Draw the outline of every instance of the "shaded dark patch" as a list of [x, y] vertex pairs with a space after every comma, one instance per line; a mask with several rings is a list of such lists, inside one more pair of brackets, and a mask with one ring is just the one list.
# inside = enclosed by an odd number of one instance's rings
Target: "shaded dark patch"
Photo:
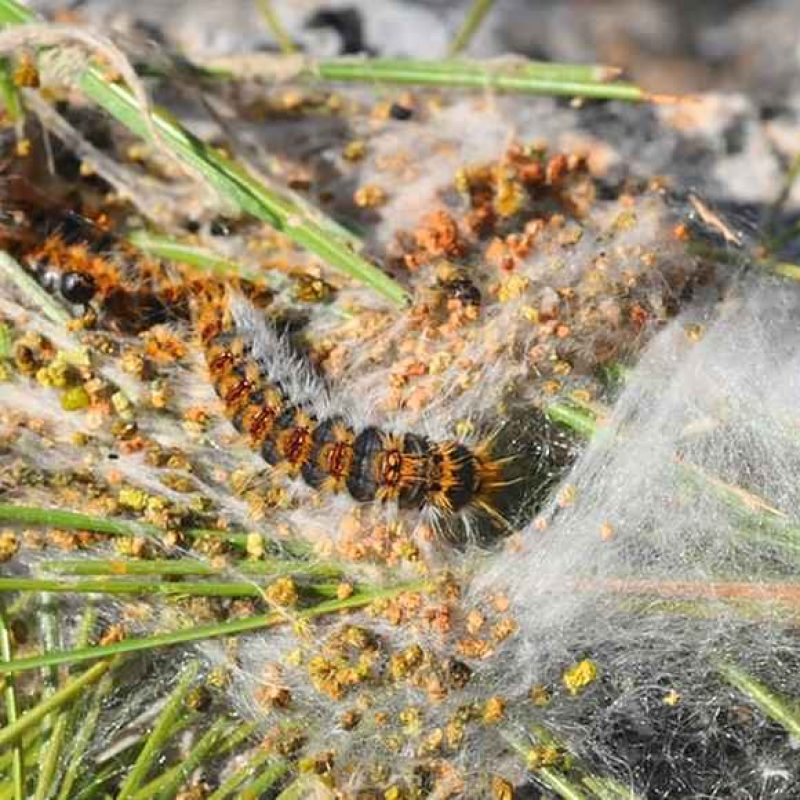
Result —
[[360, 12], [354, 7], [344, 7], [342, 8], [319, 8], [306, 20], [305, 27], [311, 29], [317, 29], [330, 28], [338, 34], [340, 41], [339, 55], [349, 55], [372, 52], [365, 42], [363, 32], [363, 23]]

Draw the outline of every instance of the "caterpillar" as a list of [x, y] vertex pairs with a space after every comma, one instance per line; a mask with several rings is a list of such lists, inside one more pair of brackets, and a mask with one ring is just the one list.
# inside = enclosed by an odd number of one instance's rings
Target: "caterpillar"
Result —
[[[20, 248], [20, 261], [41, 286], [79, 310], [93, 309], [96, 325], [126, 334], [137, 334], [154, 325], [170, 321], [188, 322], [193, 326], [203, 352], [209, 378], [227, 417], [271, 469], [320, 493], [346, 495], [356, 503], [388, 503], [405, 510], [426, 512], [438, 529], [451, 531], [453, 521], [482, 518], [494, 534], [510, 530], [511, 520], [534, 495], [538, 503], [564, 461], [564, 444], [540, 416], [528, 421], [534, 446], [526, 452], [519, 445], [503, 448], [495, 436], [473, 445], [454, 439], [435, 440], [413, 432], [394, 432], [375, 425], [361, 426], [337, 409], [326, 385], [250, 301], [269, 302], [263, 290], [246, 281], [226, 282], [188, 279], [166, 280], [163, 266], [143, 258], [134, 247], [117, 239], [105, 225], [71, 212], [48, 216], [49, 230], [32, 245]], [[449, 275], [440, 284], [473, 304], [481, 300], [465, 281]], [[144, 286], [127, 279], [126, 269], [144, 276]], [[519, 450], [511, 456], [496, 454]]]
[[[234, 427], [246, 436], [268, 465], [294, 478], [300, 477], [312, 489], [335, 493], [346, 492], [355, 502], [396, 502], [400, 508], [431, 508], [442, 514], [454, 514], [472, 503], [488, 511], [490, 497], [503, 483], [502, 464], [490, 456], [485, 446], [471, 449], [455, 441], [434, 442], [413, 433], [393, 434], [372, 425], [357, 431], [342, 415], [320, 415], [314, 410], [327, 400], [327, 389], [311, 375], [291, 350], [287, 340], [248, 313], [241, 299], [234, 299], [231, 313], [222, 312], [213, 304], [207, 305], [200, 318], [198, 328], [210, 379]], [[259, 342], [255, 346], [240, 334], [242, 326], [255, 333]]]
[[326, 386], [293, 351], [287, 338], [281, 335], [241, 297], [235, 297], [227, 303], [208, 302], [196, 320], [210, 380], [223, 405], [226, 417], [270, 467], [320, 492], [348, 495], [354, 502], [394, 504], [401, 509], [426, 511], [438, 529], [453, 533], [450, 524], [457, 519], [482, 518], [496, 531], [508, 532], [514, 512], [519, 511], [533, 478], [538, 502], [556, 474], [553, 455], [567, 452], [551, 445], [564, 441], [551, 430], [543, 431], [541, 416], [534, 421], [536, 464], [522, 458], [522, 452], [498, 456], [498, 442], [492, 436], [473, 446], [452, 438], [437, 441], [414, 432], [393, 432], [374, 425], [360, 427], [335, 408]]

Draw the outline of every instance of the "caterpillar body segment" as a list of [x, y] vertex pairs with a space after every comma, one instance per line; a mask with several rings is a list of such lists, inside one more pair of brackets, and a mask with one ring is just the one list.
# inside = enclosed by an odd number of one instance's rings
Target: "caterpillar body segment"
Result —
[[304, 481], [313, 488], [334, 493], [339, 493], [348, 490], [348, 481], [354, 467], [355, 451], [355, 435], [342, 418], [332, 417], [321, 422], [315, 427], [312, 438], [312, 447], [307, 461], [300, 470]]

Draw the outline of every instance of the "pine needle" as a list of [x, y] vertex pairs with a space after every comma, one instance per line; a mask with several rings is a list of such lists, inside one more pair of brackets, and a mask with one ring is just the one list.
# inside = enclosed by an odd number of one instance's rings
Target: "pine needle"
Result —
[[[260, 751], [255, 754], [242, 768], [235, 772], [226, 780], [209, 796], [206, 800], [227, 800], [236, 789], [246, 782], [252, 782], [259, 769], [268, 762], [273, 760], [274, 756], [270, 753], [265, 751]], [[282, 769], [284, 774], [288, 769], [288, 765], [282, 761], [271, 764], [270, 768], [276, 770]]]
[[[12, 780], [14, 800], [25, 800], [25, 780], [22, 742], [14, 741], [11, 757]], [[6, 717], [6, 729], [19, 724], [18, 709], [14, 676], [9, 675], [5, 679], [4, 698]], [[8, 626], [2, 602], [0, 602], [0, 658], [4, 662], [9, 662], [12, 656], [11, 633]]]
[[[41, 578], [0, 578], [0, 592], [12, 592], [21, 591], [86, 594], [135, 595], [142, 595], [176, 597], [263, 597], [263, 589], [251, 582], [224, 582], [216, 581], [194, 582], [177, 582], [118, 580], [93, 580], [63, 581]], [[318, 584], [306, 588], [313, 593], [326, 595], [335, 594], [337, 585]]]
[[131, 800], [152, 767], [157, 762], [159, 753], [166, 742], [172, 735], [174, 726], [182, 712], [184, 701], [199, 670], [199, 663], [194, 661], [187, 666], [155, 723], [153, 728], [128, 775], [119, 790], [116, 800]]
[[473, 0], [469, 10], [448, 51], [448, 56], [452, 57], [457, 55], [467, 48], [469, 44], [479, 29], [486, 16], [494, 5], [495, 0]]
[[281, 22], [279, 17], [275, 11], [270, 0], [256, 0], [257, 7], [261, 15], [264, 19], [270, 31], [273, 35], [281, 51], [285, 54], [291, 54], [297, 52], [297, 48]]
[[[72, 702], [89, 686], [96, 682], [107, 672], [111, 665], [111, 661], [103, 661], [96, 664], [74, 679], [70, 681], [52, 695], [41, 701], [11, 724], [0, 730], [0, 748], [4, 747], [19, 740], [22, 735], [31, 728], [39, 723], [49, 714]], [[20, 662], [11, 661], [0, 665], [4, 668], [12, 667], [7, 672], [14, 672], [13, 665]], [[50, 660], [49, 662], [36, 664], [36, 668], [61, 662]], [[50, 653], [51, 658], [58, 653]]]
[[[164, 532], [157, 527], [144, 523], [99, 517], [61, 509], [24, 506], [0, 503], [0, 522], [46, 526], [69, 530], [80, 530], [113, 535], [130, 536], [151, 536], [160, 540]], [[191, 539], [216, 538], [242, 548], [246, 547], [248, 540], [248, 534], [231, 532], [224, 530], [194, 528], [183, 530], [182, 534]]]
[[[111, 644], [49, 653], [0, 663], [0, 674], [9, 674], [56, 664], [74, 663], [127, 653], [145, 651], [168, 646], [239, 634], [275, 626], [288, 621], [285, 613], [273, 612], [268, 614], [162, 633], [147, 637], [125, 639]], [[297, 612], [292, 619], [299, 621], [309, 620], [316, 617], [365, 606], [379, 599], [396, 596], [404, 592], [422, 592], [432, 590], [432, 585], [424, 580], [404, 584], [358, 592], [345, 599], [328, 600]]]
[[162, 775], [154, 779], [132, 795], [131, 800], [149, 800], [153, 798], [163, 798], [163, 800], [172, 800], [176, 795], [178, 789], [189, 777], [194, 770], [210, 755], [222, 737], [224, 732], [229, 726], [225, 719], [217, 719], [208, 730], [195, 745], [185, 758], [165, 771]]
[[95, 731], [102, 707], [103, 702], [113, 689], [113, 679], [111, 674], [106, 674], [97, 685], [91, 695], [86, 712], [75, 734], [73, 747], [64, 774], [56, 800], [71, 800], [73, 788], [84, 766], [84, 758]]
[[258, 560], [241, 560], [219, 567], [189, 558], [173, 559], [68, 559], [61, 561], [42, 561], [39, 566], [44, 572], [68, 575], [85, 576], [168, 575], [217, 575], [232, 572], [249, 575], [266, 576], [301, 575], [305, 578], [314, 577], [335, 579], [342, 575], [342, 568], [326, 562], [313, 562], [290, 558], [267, 558]]
[[781, 725], [791, 737], [800, 742], [800, 716], [794, 708], [785, 700], [737, 666], [731, 663], [726, 663], [719, 666], [719, 670], [725, 680], [741, 692], [767, 716]]

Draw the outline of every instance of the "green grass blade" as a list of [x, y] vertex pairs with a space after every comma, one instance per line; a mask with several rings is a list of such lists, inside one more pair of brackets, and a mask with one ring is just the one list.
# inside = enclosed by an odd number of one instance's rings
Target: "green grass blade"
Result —
[[[33, 591], [41, 591], [38, 607], [38, 615], [40, 631], [40, 637], [45, 651], [58, 649], [58, 635], [54, 600], [49, 594], [47, 588], [43, 586], [38, 590]], [[53, 665], [43, 670], [42, 678], [43, 694], [48, 696], [56, 691], [59, 681], [58, 669]], [[2, 584], [0, 584], [0, 591], [2, 591]]]
[[535, 771], [535, 774], [542, 783], [549, 788], [564, 800], [585, 800], [586, 796], [575, 783], [571, 781], [558, 771], [548, 767], [544, 767]]
[[[264, 589], [252, 582], [187, 581], [173, 582], [125, 580], [95, 580], [61, 581], [43, 578], [0, 578], [0, 591], [9, 592], [43, 591], [56, 593], [128, 595], [128, 594], [173, 597], [246, 597], [263, 598]], [[328, 597], [337, 595], [338, 584], [316, 583], [298, 587], [301, 592], [313, 597]]]
[[72, 750], [66, 767], [57, 798], [57, 800], [71, 800], [73, 789], [82, 769], [85, 754], [94, 734], [101, 710], [103, 701], [113, 689], [113, 679], [111, 673], [104, 675], [92, 693], [87, 710], [76, 733]]
[[[575, 779], [566, 775], [563, 770], [553, 767], [541, 767], [531, 768], [529, 764], [530, 746], [523, 743], [508, 733], [502, 733], [503, 738], [522, 758], [524, 762], [541, 783], [565, 800], [585, 800], [584, 789], [588, 790], [592, 796], [601, 800], [642, 800], [635, 792], [612, 778], [590, 773], [574, 753], [570, 753], [571, 763], [570, 772], [576, 773]], [[543, 745], [565, 750], [564, 746], [542, 725], [532, 725], [530, 735]]]
[[[686, 462], [675, 464], [680, 476], [687, 484], [695, 486], [699, 491], [711, 491], [741, 517], [740, 534], [752, 542], [784, 549], [795, 554], [800, 553], [800, 529], [785, 514], [770, 507], [768, 503], [755, 495], [734, 485], [728, 485], [696, 466]], [[589, 411], [570, 404], [556, 402], [549, 405], [544, 411], [550, 420], [570, 430], [583, 438], [590, 439], [601, 429], [596, 416]]]
[[7, 24], [23, 24], [34, 21], [37, 16], [23, 4], [12, 0], [3, 0], [0, 3], [0, 23]]
[[283, 761], [278, 761], [271, 764], [256, 778], [241, 791], [237, 796], [237, 800], [260, 800], [268, 789], [272, 789], [289, 771], [289, 765]]
[[[796, 281], [800, 281], [800, 265], [788, 262], [777, 261], [779, 262], [771, 262], [770, 269], [777, 275]], [[800, 228], [799, 226], [795, 232], [800, 237]]]
[[218, 719], [181, 762], [168, 769], [160, 776], [151, 781], [139, 790], [132, 796], [132, 800], [150, 800], [155, 797], [161, 800], [170, 800], [174, 798], [180, 786], [188, 779], [191, 774], [209, 755], [214, 749], [228, 724], [225, 719]]
[[[44, 753], [40, 768], [33, 800], [44, 800], [49, 795], [51, 787], [59, 762], [64, 743], [69, 717], [66, 710], [62, 709], [56, 713], [48, 715], [43, 719], [40, 729], [43, 735], [48, 737], [44, 749]], [[38, 615], [40, 630], [40, 636], [45, 652], [58, 649], [58, 630], [54, 599], [48, 592], [42, 591], [40, 598]], [[43, 669], [41, 698], [50, 697], [57, 690], [59, 683], [59, 675], [57, 666], [51, 666]]]
[[247, 781], [253, 778], [258, 770], [267, 762], [274, 758], [272, 754], [266, 751], [262, 751], [257, 753], [240, 769], [235, 772], [218, 787], [206, 800], [225, 800], [240, 786]]
[[254, 269], [248, 269], [205, 248], [187, 244], [168, 236], [154, 234], [148, 231], [140, 230], [131, 233], [128, 237], [129, 241], [141, 250], [159, 258], [185, 264], [206, 270], [221, 277], [236, 276], [252, 279], [265, 276]]
[[585, 438], [590, 438], [597, 432], [598, 426], [596, 418], [588, 411], [569, 404], [554, 402], [547, 406], [545, 410], [546, 415], [551, 421], [564, 427]]
[[42, 591], [64, 593], [133, 594], [169, 596], [241, 597], [260, 597], [264, 594], [255, 584], [243, 582], [186, 582], [166, 583], [158, 581], [106, 580], [63, 581], [35, 578], [0, 578], [0, 591]]
[[[267, 223], [348, 276], [371, 287], [397, 306], [405, 306], [409, 299], [405, 289], [372, 264], [351, 249], [351, 243], [333, 235], [329, 226], [321, 225], [309, 217], [304, 208], [269, 188], [252, 176], [242, 167], [180, 127], [167, 113], [156, 109], [153, 115], [153, 121], [163, 140], [182, 161], [201, 174], [224, 196], [245, 212]], [[89, 68], [80, 79], [80, 87], [90, 98], [138, 136], [148, 139], [150, 134], [144, 117], [132, 93], [125, 87], [107, 82], [97, 70]]]
[[96, 517], [81, 513], [58, 509], [21, 506], [10, 504], [0, 504], [0, 521], [31, 525], [40, 525], [64, 528], [70, 530], [84, 530], [93, 532], [127, 536], [147, 534], [156, 534], [160, 531], [153, 526], [128, 521]]
[[192, 662], [184, 670], [176, 686], [156, 721], [154, 726], [135, 762], [119, 790], [116, 800], [131, 800], [155, 762], [161, 749], [171, 736], [175, 725], [184, 708], [184, 701], [199, 670], [199, 662]]
[[[133, 536], [149, 535], [155, 538], [161, 538], [164, 532], [157, 527], [140, 522], [98, 517], [62, 509], [34, 507], [0, 503], [0, 522], [30, 525], [48, 526], [70, 530], [81, 530], [112, 535]], [[248, 534], [218, 530], [197, 528], [181, 531], [189, 539], [218, 538], [239, 547], [247, 547]]]
[[[151, 731], [147, 731], [128, 743], [124, 749], [102, 766], [98, 766], [79, 776], [79, 788], [74, 800], [96, 800], [99, 796], [105, 800], [110, 800], [112, 796], [107, 793], [109, 786], [118, 787], [132, 766], [135, 757], [143, 745], [146, 737]], [[172, 741], [177, 740], [183, 732], [197, 722], [197, 715], [188, 712], [179, 718], [172, 730]], [[84, 783], [80, 785], [80, 778], [85, 779]], [[71, 794], [69, 800], [73, 800]]]
[[457, 55], [467, 48], [488, 13], [494, 5], [495, 0], [473, 0], [468, 12], [452, 43], [449, 48], [448, 55], [452, 57]]
[[11, 123], [15, 123], [22, 119], [24, 112], [20, 100], [19, 91], [14, 83], [9, 59], [3, 57], [0, 61], [0, 97], [8, 119]]
[[244, 723], [240, 721], [234, 726], [233, 732], [226, 736], [215, 750], [215, 755], [223, 755], [232, 752], [249, 739], [259, 730], [260, 724], [257, 722]]
[[589, 776], [583, 776], [582, 782], [598, 800], [641, 800], [639, 796], [634, 792], [614, 779], [605, 777]]
[[150, 559], [144, 560], [122, 559], [69, 559], [61, 561], [40, 561], [39, 568], [44, 572], [67, 575], [86, 576], [167, 575], [174, 576], [217, 575], [229, 572], [257, 576], [301, 575], [307, 577], [336, 579], [342, 576], [343, 570], [339, 565], [288, 558], [268, 558], [256, 561], [241, 560], [219, 567], [189, 558], [175, 559]]
[[41, 764], [34, 796], [34, 800], [46, 800], [51, 794], [66, 740], [69, 723], [69, 714], [65, 711], [61, 711], [56, 716]]
[[287, 54], [291, 54], [297, 52], [297, 48], [281, 22], [272, 5], [271, 0], [256, 0], [256, 4], [270, 31], [274, 37], [282, 53]]
[[103, 787], [118, 778], [121, 768], [120, 766], [113, 763], [109, 763], [98, 770], [87, 775], [88, 783], [80, 789], [76, 795], [70, 797], [69, 800], [112, 800], [112, 796], [108, 791], [103, 791]]
[[[66, 684], [52, 695], [43, 700], [11, 724], [0, 730], [0, 749], [18, 740], [28, 730], [39, 723], [49, 714], [73, 701], [89, 686], [98, 681], [111, 665], [109, 661], [104, 661], [93, 666]], [[51, 659], [58, 653], [49, 653], [51, 660], [35, 665], [39, 667], [60, 662]], [[12, 666], [16, 662], [12, 661], [1, 666]]]
[[613, 93], [615, 88], [620, 90], [620, 99], [635, 101], [676, 101], [672, 96], [652, 95], [629, 83], [613, 83], [621, 73], [620, 69], [603, 65], [528, 61], [521, 57], [503, 57], [490, 60], [453, 59], [435, 60], [418, 60], [403, 58], [371, 58], [355, 56], [316, 60], [309, 57], [293, 56], [291, 60], [268, 54], [258, 54], [241, 57], [236, 55], [207, 61], [204, 67], [206, 76], [221, 79], [243, 77], [274, 81], [285, 80], [287, 74], [299, 80], [408, 85], [456, 88], [492, 89], [511, 92], [558, 94], [571, 96], [576, 86], [603, 94], [604, 86]]
[[[28, 732], [19, 740], [23, 753], [23, 765], [34, 764], [38, 764], [41, 747], [40, 735], [38, 730]], [[12, 747], [0, 753], [0, 772], [7, 772], [12, 764], [16, 748]]]
[[800, 175], [800, 151], [798, 151], [792, 159], [784, 176], [778, 195], [770, 207], [764, 225], [764, 230], [773, 232], [766, 242], [770, 250], [774, 253], [785, 245], [800, 233], [796, 223], [783, 231], [774, 231], [777, 219], [784, 208]]
[[[329, 80], [444, 86], [460, 86], [504, 90], [628, 100], [637, 102], [658, 98], [629, 83], [608, 83], [619, 74], [619, 70], [603, 66], [524, 61], [520, 59], [491, 62], [461, 60], [423, 61], [396, 59], [337, 58], [317, 61], [300, 59], [297, 74]], [[33, 21], [36, 17], [33, 13], [15, 0], [0, 0], [0, 22], [15, 24]], [[213, 71], [224, 75], [227, 70], [218, 68]], [[98, 73], [95, 78], [103, 80]]]
[[[14, 673], [53, 664], [74, 663], [127, 653], [144, 651], [162, 647], [224, 636], [236, 635], [273, 626], [287, 621], [286, 614], [275, 612], [269, 614], [194, 627], [147, 637], [124, 639], [109, 645], [89, 647], [50, 653], [0, 663], [0, 674]], [[319, 616], [365, 606], [378, 599], [395, 596], [403, 592], [420, 592], [429, 591], [434, 587], [424, 580], [404, 584], [358, 592], [345, 599], [328, 600], [294, 613], [293, 619], [308, 620]]]
[[[544, 785], [564, 800], [586, 800], [586, 796], [582, 791], [579, 785], [572, 781], [559, 771], [548, 767], [541, 767], [531, 771], [534, 776]], [[509, 734], [502, 733], [503, 738], [516, 753], [521, 756], [524, 764], [528, 765], [530, 748]]]
[[[11, 778], [14, 800], [25, 800], [25, 780], [22, 742], [14, 741], [11, 757]], [[18, 709], [14, 676], [8, 675], [5, 681], [4, 698], [6, 717], [6, 729], [19, 723]], [[0, 602], [0, 658], [4, 662], [10, 661], [12, 656], [11, 635], [7, 622], [2, 602]]]
[[341, 58], [308, 65], [319, 79], [343, 82], [363, 82], [436, 87], [450, 87], [600, 99], [613, 99], [635, 102], [662, 99], [649, 94], [634, 84], [608, 81], [617, 73], [612, 69], [590, 65], [578, 65], [540, 64], [519, 59], [500, 59], [493, 61], [421, 61], [402, 59]]
[[750, 676], [744, 670], [733, 664], [728, 663], [720, 665], [719, 670], [725, 680], [745, 695], [767, 716], [778, 723], [796, 740], [800, 740], [800, 716], [790, 704], [763, 684]]

